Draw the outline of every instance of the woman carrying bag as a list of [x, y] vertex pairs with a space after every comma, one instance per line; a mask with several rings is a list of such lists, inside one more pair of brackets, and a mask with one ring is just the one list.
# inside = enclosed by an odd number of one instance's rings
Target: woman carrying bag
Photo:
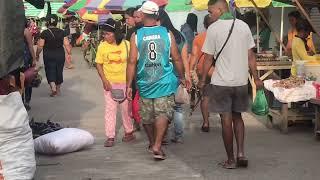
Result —
[[124, 39], [121, 29], [121, 23], [116, 21], [110, 18], [106, 23], [100, 26], [100, 28], [102, 31], [102, 40], [98, 48], [96, 58], [97, 70], [103, 84], [105, 101], [106, 106], [105, 111], [105, 127], [107, 140], [105, 142], [105, 147], [113, 147], [115, 140], [116, 117], [117, 111], [117, 106], [120, 105], [125, 135], [122, 140], [123, 142], [127, 142], [131, 141], [135, 139], [133, 132], [133, 124], [132, 124], [129, 112], [129, 102], [126, 97], [125, 93], [126, 89], [126, 76], [127, 60], [129, 55], [130, 47], [130, 43]]

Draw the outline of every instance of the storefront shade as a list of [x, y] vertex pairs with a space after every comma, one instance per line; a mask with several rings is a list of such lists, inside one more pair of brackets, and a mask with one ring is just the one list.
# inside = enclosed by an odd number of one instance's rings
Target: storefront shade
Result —
[[[209, 7], [207, 5], [209, 0], [192, 0], [193, 7], [197, 10], [205, 10]], [[236, 4], [236, 7], [254, 7], [254, 4], [249, 0], [234, 0]], [[273, 0], [254, 0], [258, 7], [263, 8], [264, 8], [270, 5], [272, 1]]]
[[[47, 12], [48, 8], [46, 3], [43, 9], [38, 9], [34, 7], [34, 6], [27, 2], [24, 2], [25, 16], [28, 17], [36, 17], [41, 18], [46, 16], [47, 14]], [[53, 14], [57, 14], [58, 9], [65, 4], [62, 2], [51, 2], [51, 13]]]

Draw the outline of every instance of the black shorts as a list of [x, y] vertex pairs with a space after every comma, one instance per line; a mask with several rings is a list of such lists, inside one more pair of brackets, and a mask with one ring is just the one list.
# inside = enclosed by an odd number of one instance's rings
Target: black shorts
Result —
[[209, 110], [212, 112], [218, 113], [233, 112], [245, 112], [248, 110], [249, 104], [248, 86], [247, 85], [243, 86], [229, 87], [223, 86], [209, 85], [208, 89], [204, 92], [207, 94], [205, 95], [210, 97], [209, 104]]

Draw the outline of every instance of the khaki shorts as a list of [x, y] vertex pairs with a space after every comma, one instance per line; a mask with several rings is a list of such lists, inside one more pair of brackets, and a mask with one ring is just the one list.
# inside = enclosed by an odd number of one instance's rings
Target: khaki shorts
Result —
[[151, 99], [143, 98], [141, 97], [139, 101], [140, 109], [139, 113], [142, 119], [142, 123], [145, 124], [153, 124], [155, 120], [159, 117], [166, 117], [170, 122], [173, 118], [173, 113], [174, 109], [173, 108], [175, 104], [173, 95], [169, 96], [167, 96], [159, 98]]
[[218, 86], [210, 84], [205, 92], [207, 97], [208, 95], [210, 99], [209, 102], [209, 110], [212, 112], [218, 113], [233, 112], [245, 112], [248, 110], [249, 104], [248, 86], [247, 85], [243, 86], [230, 87], [222, 86]]

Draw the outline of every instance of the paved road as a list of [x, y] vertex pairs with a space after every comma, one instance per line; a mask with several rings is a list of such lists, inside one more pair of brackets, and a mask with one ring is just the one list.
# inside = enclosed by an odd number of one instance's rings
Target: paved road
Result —
[[49, 88], [44, 82], [40, 88], [34, 90], [31, 115], [38, 121], [44, 121], [50, 117], [53, 121], [61, 123], [65, 126], [81, 128], [91, 132], [95, 138], [95, 145], [90, 149], [61, 156], [37, 156], [37, 164], [36, 180], [85, 180], [89, 179], [96, 180], [147, 180], [151, 179], [162, 180], [303, 180], [315, 180], [320, 178], [319, 164], [320, 160], [320, 143], [313, 138], [312, 127], [307, 126], [291, 128], [289, 135], [283, 135], [276, 129], [268, 129], [259, 121], [249, 113], [244, 114], [247, 130], [247, 138], [246, 145], [250, 164], [249, 169], [225, 170], [218, 167], [217, 163], [225, 158], [225, 154], [221, 138], [221, 130], [218, 117], [212, 113], [210, 120], [213, 127], [211, 133], [201, 133], [199, 129], [201, 124], [199, 112], [187, 119], [185, 144], [171, 144], [165, 148], [169, 158], [162, 162], [154, 162], [145, 149], [147, 145], [145, 133], [137, 133], [137, 141], [127, 144], [120, 142], [124, 131], [118, 124], [118, 143], [112, 148], [106, 148], [102, 146], [105, 139], [103, 117], [104, 105], [101, 85], [95, 69], [89, 69], [86, 63], [82, 58], [80, 51], [76, 48], [73, 59], [77, 69], [65, 71], [65, 82], [63, 86], [63, 96], [55, 98], [49, 98]]

